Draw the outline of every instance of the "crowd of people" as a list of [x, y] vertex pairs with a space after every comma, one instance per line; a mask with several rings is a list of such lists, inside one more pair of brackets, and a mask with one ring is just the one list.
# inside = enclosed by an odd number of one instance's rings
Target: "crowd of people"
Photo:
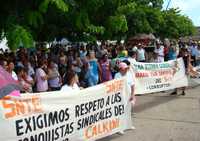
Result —
[[[145, 48], [144, 44], [140, 43], [135, 46], [123, 44], [115, 44], [117, 45], [103, 43], [99, 46], [95, 45], [75, 45], [67, 46], [53, 45], [48, 49], [44, 47], [39, 47], [32, 49], [21, 48], [16, 52], [1, 51], [0, 58], [0, 65], [8, 72], [12, 75], [13, 79], [17, 80], [22, 87], [22, 92], [30, 93], [35, 92], [41, 92], [61, 90], [62, 91], [78, 90], [92, 86], [117, 78], [124, 75], [129, 71], [131, 71], [129, 65], [137, 61], [140, 62], [152, 62], [157, 63], [175, 59], [182, 56], [187, 70], [188, 72], [191, 67], [189, 66], [196, 66], [200, 65], [200, 42], [195, 42], [191, 41], [190, 43], [173, 42], [163, 43], [157, 39], [156, 45], [151, 57], [149, 55]], [[114, 62], [115, 58], [122, 58], [123, 62]], [[134, 84], [134, 80], [130, 80], [130, 83]]]

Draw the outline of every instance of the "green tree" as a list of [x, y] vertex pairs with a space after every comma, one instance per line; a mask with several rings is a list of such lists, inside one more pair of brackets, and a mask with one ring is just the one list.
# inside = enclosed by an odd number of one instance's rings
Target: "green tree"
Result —
[[5, 1], [0, 1], [0, 31], [1, 35], [0, 38], [6, 37], [8, 40], [8, 44], [11, 49], [16, 50], [21, 44], [25, 47], [32, 47], [34, 41], [51, 41], [55, 38], [67, 37], [72, 41], [83, 41], [110, 40], [120, 40], [123, 38], [133, 36], [139, 33], [153, 33], [157, 36], [173, 38], [177, 38], [181, 36], [192, 35], [195, 31], [193, 23], [188, 17], [181, 15], [178, 9], [162, 10], [163, 0], [28, 0], [9, 0]]
[[177, 9], [170, 9], [166, 11], [163, 11], [163, 15], [164, 21], [161, 25], [160, 32], [159, 30], [158, 35], [162, 37], [162, 38], [166, 37], [171, 38], [177, 38], [185, 36], [190, 36], [194, 34], [195, 32], [195, 27], [192, 22], [187, 16], [181, 15], [179, 10]]
[[68, 4], [63, 0], [28, 0], [30, 1], [22, 0], [8, 0], [6, 1], [0, 1], [0, 24], [1, 38], [7, 37], [6, 38], [8, 39], [8, 43], [9, 47], [13, 50], [15, 50], [20, 46], [18, 45], [22, 45], [25, 47], [33, 47], [33, 43], [37, 38], [37, 32], [40, 27], [44, 22], [44, 19], [48, 10], [50, 6], [54, 7], [58, 10], [59, 10], [63, 12], [67, 12], [68, 10]]

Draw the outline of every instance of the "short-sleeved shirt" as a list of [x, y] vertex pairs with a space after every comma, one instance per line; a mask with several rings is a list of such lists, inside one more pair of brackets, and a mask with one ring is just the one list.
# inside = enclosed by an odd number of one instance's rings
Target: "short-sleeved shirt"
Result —
[[37, 87], [37, 91], [40, 92], [44, 92], [48, 90], [48, 81], [47, 80], [43, 80], [42, 77], [46, 76], [46, 74], [43, 69], [39, 68], [36, 70], [36, 80], [37, 84], [36, 85]]
[[106, 60], [108, 61], [100, 61], [100, 65], [102, 72], [102, 77], [101, 75], [102, 79], [103, 82], [108, 81], [112, 79], [112, 76], [110, 68], [111, 67], [110, 64], [110, 60]]
[[69, 92], [76, 91], [80, 90], [80, 89], [76, 83], [72, 86], [66, 85], [64, 85], [61, 89], [61, 91], [64, 92], [68, 93]]
[[17, 75], [13, 70], [12, 73], [12, 78], [17, 81], [18, 81], [18, 79]]
[[195, 46], [190, 46], [189, 48], [189, 52], [190, 52], [192, 56], [196, 56], [197, 54], [197, 47]]
[[145, 51], [142, 47], [141, 49], [138, 49], [137, 52], [137, 60], [140, 61], [145, 61]]
[[[28, 83], [27, 83], [23, 78], [20, 82], [22, 86], [28, 88], [25, 92], [27, 92], [31, 93], [32, 91], [32, 85]], [[27, 76], [27, 80], [30, 81], [34, 80], [29, 76]]]
[[164, 62], [164, 47], [162, 46], [159, 47], [161, 48], [155, 48], [154, 52], [158, 54], [158, 61], [159, 63]]
[[[131, 94], [131, 88], [134, 84], [135, 86], [135, 83], [134, 76], [130, 70], [129, 70], [124, 77], [126, 78], [128, 90], [129, 94]], [[122, 78], [123, 77], [120, 72], [119, 72], [115, 74], [115, 79], [120, 78]]]

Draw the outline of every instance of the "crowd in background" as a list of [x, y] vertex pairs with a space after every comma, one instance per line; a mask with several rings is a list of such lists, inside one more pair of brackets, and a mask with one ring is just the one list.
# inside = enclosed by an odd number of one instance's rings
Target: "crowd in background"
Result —
[[[65, 90], [85, 88], [92, 86], [111, 80], [115, 77], [116, 73], [120, 71], [120, 67], [119, 63], [112, 61], [116, 58], [123, 58], [124, 62], [128, 65], [136, 61], [141, 62], [151, 62], [158, 63], [170, 60], [173, 60], [179, 57], [183, 57], [186, 69], [188, 71], [190, 65], [194, 67], [200, 65], [200, 43], [192, 41], [188, 43], [174, 42], [163, 43], [157, 39], [154, 51], [150, 53], [146, 51], [146, 47], [144, 44], [140, 43], [135, 46], [131, 45], [123, 44], [110, 44], [102, 43], [100, 46], [88, 44], [89, 45], [75, 45], [67, 46], [53, 45], [48, 49], [44, 47], [39, 47], [32, 49], [21, 48], [16, 52], [1, 51], [0, 58], [0, 65], [11, 74], [13, 78], [19, 82], [22, 87], [22, 92], [41, 92], [61, 90]], [[126, 67], [123, 63], [121, 67]]]

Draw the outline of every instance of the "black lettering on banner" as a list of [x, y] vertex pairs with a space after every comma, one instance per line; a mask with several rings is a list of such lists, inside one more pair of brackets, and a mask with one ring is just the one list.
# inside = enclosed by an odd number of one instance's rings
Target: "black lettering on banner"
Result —
[[59, 112], [59, 116], [57, 117], [59, 117], [59, 121], [62, 122], [64, 121], [65, 115], [65, 110], [64, 112], [63, 110]]
[[41, 132], [37, 134], [37, 133], [33, 135], [28, 134], [27, 133], [28, 137], [24, 137], [24, 138], [17, 141], [21, 141], [25, 141], [23, 140], [28, 141], [49, 141], [64, 140], [68, 140], [68, 138], [66, 138], [69, 134], [73, 133], [74, 129], [74, 122], [70, 123], [61, 125], [58, 127], [56, 126], [55, 128], [53, 125], [54, 128], [47, 131]]
[[52, 141], [53, 141], [55, 137], [55, 133], [53, 128], [52, 133]]
[[146, 88], [152, 90], [154, 89], [158, 89], [170, 87], [170, 83], [166, 83], [168, 84], [163, 84], [151, 85]]
[[162, 83], [161, 78], [157, 78], [159, 79], [156, 79], [155, 83], [157, 84], [158, 83]]
[[104, 110], [97, 112], [96, 113], [83, 118], [78, 120], [77, 125], [78, 126], [77, 129], [78, 130], [82, 129], [98, 122], [102, 120], [108, 119], [112, 117], [112, 112], [111, 107], [109, 108], [107, 108]]
[[26, 127], [25, 134], [29, 133], [27, 132], [32, 132], [31, 123], [31, 118], [27, 118], [29, 119], [24, 119], [26, 124]]
[[76, 105], [75, 108], [75, 117], [79, 117], [80, 116], [80, 112], [79, 114], [80, 110], [80, 106], [78, 105]]
[[96, 100], [80, 104], [81, 105], [76, 105], [75, 108], [75, 117], [77, 118], [84, 115], [88, 114], [92, 112], [94, 112], [103, 108], [105, 104], [104, 98], [102, 98], [97, 100]]
[[[113, 115], [118, 116], [122, 115], [124, 112], [124, 105], [120, 105], [122, 101], [121, 93], [119, 92], [117, 93], [112, 95], [108, 95], [107, 97], [93, 100], [73, 106], [75, 108], [70, 110], [75, 110], [75, 115], [72, 115], [79, 119], [75, 122], [77, 123], [71, 122], [67, 122], [70, 118], [69, 112], [69, 108], [61, 109], [52, 112], [36, 115], [31, 116], [23, 119], [19, 119], [15, 121], [16, 131], [16, 133], [18, 137], [22, 137], [23, 135], [23, 138], [17, 141], [54, 141], [58, 140], [62, 141], [69, 140], [67, 137], [71, 134], [76, 130], [80, 130], [98, 122], [104, 120], [111, 118]], [[36, 133], [33, 131], [41, 131], [40, 133]]]
[[111, 102], [111, 104], [113, 104], [121, 102], [121, 96], [119, 91], [118, 93], [117, 93], [114, 95], [112, 95]]
[[69, 139], [67, 138], [62, 141], [69, 141]]
[[[76, 110], [75, 117], [78, 118], [87, 114], [89, 114], [91, 115], [86, 116], [82, 118], [78, 119], [77, 124], [77, 130], [80, 130], [98, 122], [102, 120], [105, 120], [110, 118], [114, 115], [113, 114], [116, 116], [119, 116], [123, 114], [124, 114], [124, 105], [119, 105], [117, 104], [122, 104], [122, 99], [121, 94], [122, 93], [118, 92], [116, 94], [110, 95], [105, 98], [100, 99], [92, 101], [87, 102], [83, 104], [84, 103], [75, 106], [75, 112]], [[112, 107], [110, 107], [111, 105]], [[113, 109], [111, 108], [113, 107]], [[92, 114], [90, 114], [91, 112]]]
[[59, 132], [58, 131], [59, 127], [58, 126], [55, 130], [55, 136], [54, 140], [58, 140], [59, 138]]
[[[39, 115], [37, 118], [41, 120], [37, 120], [38, 129], [39, 127], [40, 129], [44, 127], [43, 123], [43, 119], [42, 118], [41, 119], [42, 115]], [[36, 125], [35, 123], [34, 126], [36, 126]], [[36, 127], [33, 129], [35, 130]], [[34, 116], [34, 118], [35, 118], [35, 117]]]
[[49, 121], [48, 121], [51, 127], [51, 125], [53, 125], [58, 124], [57, 111], [53, 113], [51, 112], [49, 115]]
[[110, 96], [108, 96], [106, 102], [106, 107], [110, 105]]
[[16, 126], [16, 132], [17, 136], [23, 135], [25, 133], [22, 131], [19, 130], [25, 128], [21, 125], [19, 124], [23, 122], [23, 120], [21, 119], [19, 120], [18, 120], [15, 122]]
[[51, 137], [51, 131], [47, 131], [46, 133], [45, 131], [45, 138], [46, 140], [44, 141], [49, 141]]
[[[73, 132], [73, 123], [70, 123], [66, 124], [70, 117], [69, 112], [68, 113], [69, 109], [67, 107], [66, 109], [62, 109], [59, 111], [49, 112], [51, 113], [45, 114], [41, 114], [36, 116], [28, 117], [23, 119], [19, 119], [15, 121], [16, 133], [17, 136], [28, 135], [32, 133], [33, 131], [37, 131], [39, 129], [44, 129], [48, 127], [54, 126], [57, 128], [46, 131], [42, 134], [38, 134], [34, 135], [29, 138], [20, 139], [23, 141], [25, 140], [38, 141], [51, 141], [51, 139], [54, 140], [58, 138], [63, 137], [66, 133], [69, 134]], [[64, 121], [65, 123], [65, 124], [58, 127], [56, 125], [63, 123]], [[68, 131], [65, 131], [66, 130]]]
[[61, 137], [65, 136], [64, 135], [64, 129], [65, 125], [61, 125], [63, 126], [60, 126], [61, 133]]
[[44, 133], [40, 133], [38, 139], [38, 141], [44, 141]]
[[124, 114], [124, 105], [118, 105], [114, 107], [114, 111], [116, 117], [117, 116]]
[[[33, 128], [32, 126], [34, 132], [36, 129], [36, 125], [37, 124], [33, 123]], [[32, 121], [35, 121], [35, 117], [33, 115], [32, 119], [33, 117]]]
[[74, 122], [71, 123], [66, 125], [64, 136], [68, 135], [72, 133], [73, 133], [74, 129], [73, 124], [74, 126]]

